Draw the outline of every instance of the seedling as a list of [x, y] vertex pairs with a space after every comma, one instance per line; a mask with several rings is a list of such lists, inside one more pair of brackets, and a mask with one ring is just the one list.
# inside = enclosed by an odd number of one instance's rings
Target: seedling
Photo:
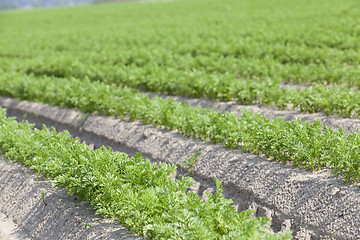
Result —
[[43, 202], [46, 207], [47, 205], [47, 201], [45, 199], [45, 194], [43, 189], [42, 192], [42, 202]]
[[83, 222], [84, 226], [84, 230], [88, 229], [87, 228], [91, 229], [95, 227], [87, 223]]
[[198, 158], [199, 157], [201, 153], [201, 149], [196, 149], [196, 150], [193, 156], [189, 158], [185, 158], [185, 162], [180, 165], [186, 165], [190, 166], [189, 170], [188, 171], [185, 175], [185, 176], [190, 175], [196, 162], [197, 162]]

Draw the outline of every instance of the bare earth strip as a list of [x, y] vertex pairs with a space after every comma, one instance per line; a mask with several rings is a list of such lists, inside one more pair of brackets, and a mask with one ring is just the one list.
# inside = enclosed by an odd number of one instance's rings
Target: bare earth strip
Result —
[[[67, 195], [66, 190], [51, 187], [51, 182], [40, 175], [31, 170], [26, 168], [15, 162], [11, 164], [10, 161], [0, 156], [0, 240], [25, 239], [112, 239], [144, 239], [130, 232], [119, 224], [95, 216], [94, 212], [87, 203], [79, 202], [73, 195]], [[44, 192], [44, 199], [42, 195]]]
[[344, 131], [351, 133], [359, 131], [360, 127], [360, 119], [348, 118], [344, 118], [336, 116], [328, 116], [323, 113], [318, 113], [310, 114], [302, 113], [298, 110], [293, 110], [289, 111], [283, 110], [278, 110], [272, 109], [263, 105], [240, 105], [235, 102], [222, 102], [208, 99], [190, 98], [153, 93], [143, 92], [151, 98], [158, 97], [165, 99], [171, 99], [191, 105], [195, 107], [198, 106], [206, 108], [210, 108], [216, 110], [224, 112], [233, 112], [237, 117], [241, 117], [241, 111], [245, 108], [254, 112], [254, 113], [258, 113], [266, 117], [266, 118], [273, 119], [277, 117], [283, 117], [285, 121], [292, 121], [298, 118], [304, 121], [308, 121], [312, 122], [318, 119], [320, 119], [324, 125], [330, 126], [331, 128], [335, 129], [340, 127], [340, 125], [343, 127]]
[[[256, 216], [268, 216], [271, 221], [271, 226], [274, 232], [292, 228], [296, 239], [360, 239], [360, 190], [359, 185], [346, 184], [340, 179], [335, 177], [329, 172], [325, 170], [320, 172], [309, 172], [269, 160], [265, 158], [245, 153], [239, 150], [232, 150], [210, 143], [184, 137], [176, 132], [170, 132], [144, 125], [138, 122], [122, 122], [115, 118], [92, 115], [87, 116], [76, 110], [65, 109], [37, 103], [1, 98], [0, 105], [7, 108], [10, 116], [24, 117], [31, 122], [36, 122], [38, 127], [43, 123], [49, 126], [53, 125], [60, 130], [67, 129], [74, 135], [97, 147], [104, 144], [112, 147], [116, 150], [124, 151], [131, 155], [139, 151], [152, 161], [161, 161], [178, 164], [184, 162], [184, 158], [193, 156], [197, 149], [201, 149], [201, 153], [195, 166], [192, 176], [197, 182], [192, 190], [203, 196], [205, 191], [214, 192], [214, 177], [219, 178], [223, 184], [226, 197], [233, 199], [239, 210], [251, 208], [256, 210]], [[183, 165], [179, 165], [178, 178], [188, 170]]]

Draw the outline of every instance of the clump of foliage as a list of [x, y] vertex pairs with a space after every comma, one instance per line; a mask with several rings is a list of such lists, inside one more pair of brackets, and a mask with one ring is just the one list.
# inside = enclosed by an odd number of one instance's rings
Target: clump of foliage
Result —
[[343, 177], [346, 182], [356, 182], [360, 180], [360, 133], [347, 134], [342, 128], [334, 130], [327, 126], [323, 126], [320, 120], [312, 124], [298, 119], [292, 122], [285, 122], [280, 118], [270, 120], [259, 114], [255, 114], [246, 110], [242, 111], [242, 115], [239, 119], [232, 113], [223, 114], [214, 110], [199, 107], [195, 108], [170, 99], [166, 100], [157, 97], [150, 99], [134, 90], [127, 88], [120, 88], [100, 82], [92, 82], [87, 79], [66, 79], [50, 77], [19, 76], [18, 74], [5, 74], [0, 77], [0, 94], [21, 99], [37, 101], [45, 103], [79, 109], [87, 113], [96, 112], [107, 115], [115, 115], [122, 119], [127, 118], [133, 121], [139, 120], [146, 124], [150, 124], [168, 129], [175, 129], [186, 136], [199, 138], [222, 144], [227, 147], [238, 148], [257, 154], [263, 154], [285, 163], [290, 161], [296, 166], [312, 170], [330, 168], [335, 175]]
[[[18, 72], [23, 75], [50, 76], [69, 78], [88, 79], [142, 90], [176, 95], [236, 101], [242, 104], [262, 104], [273, 105], [285, 109], [289, 104], [306, 112], [321, 112], [349, 117], [358, 117], [360, 113], [359, 75], [360, 49], [360, 13], [357, 0], [317, 0], [299, 4], [294, 0], [276, 0], [276, 3], [264, 0], [241, 1], [235, 0], [183, 0], [179, 1], [169, 1], [165, 4], [158, 1], [129, 2], [116, 4], [102, 4], [82, 7], [1, 13], [0, 46], [0, 67], [10, 73]], [[306, 89], [281, 89], [284, 84], [299, 84]]]
[[155, 239], [291, 239], [291, 232], [280, 233], [275, 235], [270, 234], [265, 231], [269, 226], [266, 218], [257, 218], [252, 216], [253, 210], [248, 210], [238, 213], [232, 205], [233, 201], [224, 198], [222, 186], [219, 180], [215, 179], [217, 190], [214, 195], [208, 194], [209, 202], [204, 202], [201, 197], [193, 193], [184, 193], [194, 183], [193, 179], [185, 176], [180, 180], [175, 180], [170, 177], [170, 173], [174, 173], [176, 169], [175, 165], [163, 163], [157, 164], [144, 159], [140, 153], [130, 159], [125, 153], [113, 152], [108, 146], [93, 151], [85, 144], [79, 143], [79, 139], [72, 138], [67, 131], [59, 133], [53, 128], [49, 130], [44, 126], [42, 130], [33, 129], [33, 125], [26, 123], [18, 123], [14, 118], [6, 118], [6, 113], [4, 109], [0, 109], [0, 149], [3, 154], [11, 159], [16, 160], [49, 178], [53, 179], [54, 185], [65, 187], [69, 192], [77, 195], [82, 199], [90, 202], [97, 212], [120, 221], [133, 231]]

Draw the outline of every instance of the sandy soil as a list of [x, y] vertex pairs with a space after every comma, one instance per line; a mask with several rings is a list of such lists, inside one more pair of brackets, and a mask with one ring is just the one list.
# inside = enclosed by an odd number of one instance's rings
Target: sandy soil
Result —
[[0, 240], [13, 240], [20, 239], [24, 240], [28, 239], [25, 233], [15, 224], [3, 214], [0, 213]]
[[[202, 150], [192, 174], [197, 183], [191, 190], [203, 196], [205, 191], [214, 192], [214, 185], [213, 178], [217, 177], [223, 182], [226, 197], [234, 200], [239, 210], [251, 208], [256, 210], [256, 215], [269, 217], [274, 232], [293, 228], [295, 239], [360, 239], [360, 190], [359, 185], [346, 184], [340, 179], [335, 177], [326, 170], [314, 173], [281, 164], [265, 158], [244, 153], [238, 150], [230, 150], [214, 144], [184, 137], [176, 132], [170, 132], [144, 125], [138, 122], [122, 122], [115, 118], [92, 115], [87, 116], [78, 111], [60, 108], [37, 103], [15, 101], [10, 99], [0, 98], [0, 105], [8, 108], [8, 115], [23, 117], [39, 126], [43, 123], [56, 126], [59, 130], [68, 129], [71, 133], [96, 146], [109, 145], [117, 150], [126, 152], [131, 155], [139, 151], [153, 161], [162, 161], [172, 163], [183, 163], [185, 158], [193, 155], [198, 148]], [[177, 176], [179, 177], [188, 170], [182, 165], [178, 165], [179, 169]]]

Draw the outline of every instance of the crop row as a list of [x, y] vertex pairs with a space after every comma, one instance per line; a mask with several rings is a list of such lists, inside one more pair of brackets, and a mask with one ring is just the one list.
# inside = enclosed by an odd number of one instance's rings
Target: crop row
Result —
[[238, 213], [232, 205], [232, 200], [224, 199], [221, 182], [215, 178], [217, 190], [214, 195], [208, 193], [209, 201], [205, 203], [197, 194], [184, 192], [195, 182], [191, 177], [184, 177], [180, 180], [173, 180], [170, 175], [176, 171], [176, 165], [151, 163], [143, 158], [140, 153], [130, 159], [125, 153], [114, 152], [109, 148], [103, 147], [97, 150], [92, 150], [85, 144], [78, 143], [80, 139], [73, 139], [67, 131], [57, 133], [55, 129], [49, 130], [44, 126], [42, 130], [33, 129], [33, 125], [26, 123], [18, 123], [14, 118], [7, 118], [5, 109], [0, 109], [0, 149], [3, 154], [13, 160], [19, 161], [26, 166], [35, 170], [52, 179], [55, 186], [65, 187], [69, 193], [76, 194], [83, 200], [89, 201], [98, 213], [114, 218], [129, 227], [133, 231], [151, 238], [190, 239], [222, 239], [226, 238], [237, 239], [287, 239], [291, 237], [289, 230], [284, 234], [271, 235], [263, 231], [269, 227], [267, 218], [258, 218], [252, 217], [253, 210], [248, 210]]
[[[65, 78], [75, 77], [80, 79], [87, 78], [93, 81], [100, 81], [111, 84], [114, 83], [120, 86], [125, 86], [147, 91], [164, 93], [172, 95], [218, 99], [225, 101], [235, 100], [237, 103], [247, 105], [258, 104], [275, 105], [280, 109], [285, 109], [291, 104], [292, 108], [300, 108], [301, 111], [310, 113], [319, 112], [323, 112], [328, 115], [336, 114], [345, 117], [360, 117], [360, 93], [356, 90], [352, 90], [340, 85], [335, 85], [330, 87], [319, 84], [303, 89], [290, 88], [280, 89], [280, 83], [275, 81], [239, 80], [230, 75], [225, 74], [209, 74], [197, 71], [185, 72], [173, 69], [164, 69], [153, 66], [144, 66], [140, 67], [134, 66], [94, 65], [88, 66], [78, 62], [74, 64], [66, 60], [58, 62], [50, 60], [46, 62], [41, 62], [23, 71], [24, 74], [34, 74], [38, 76], [51, 76]], [[127, 76], [130, 70], [131, 76]]]
[[[324, 83], [329, 84], [333, 83], [342, 84], [359, 87], [360, 83], [358, 78], [360, 70], [356, 63], [339, 63], [335, 64], [315, 63], [311, 61], [322, 61], [316, 58], [316, 50], [311, 49], [309, 50], [314, 56], [308, 60], [308, 64], [299, 64], [296, 59], [287, 59], [288, 63], [279, 62], [266, 54], [262, 53], [265, 56], [233, 56], [228, 49], [229, 53], [215, 53], [208, 50], [209, 53], [190, 53], [198, 50], [180, 50], [172, 50], [181, 52], [179, 53], [160, 51], [153, 46], [149, 46], [144, 49], [135, 49], [127, 47], [126, 49], [116, 49], [121, 55], [115, 54], [113, 48], [103, 50], [100, 56], [96, 54], [87, 52], [87, 50], [81, 50], [66, 52], [53, 49], [43, 50], [39, 50], [24, 58], [28, 58], [26, 66], [21, 66], [26, 71], [30, 71], [43, 63], [51, 62], [53, 63], [50, 69], [46, 68], [47, 64], [42, 67], [44, 72], [49, 71], [65, 71], [61, 69], [55, 67], [65, 61], [70, 65], [76, 65], [80, 62], [83, 68], [92, 67], [97, 66], [96, 71], [98, 75], [111, 68], [112, 72], [122, 72], [125, 78], [132, 78], [134, 71], [139, 71], [138, 68], [145, 68], [148, 70], [141, 75], [153, 80], [156, 72], [162, 69], [168, 72], [185, 72], [212, 76], [212, 78], [217, 78], [223, 74], [231, 76], [234, 81], [239, 79], [243, 80], [248, 79], [255, 81], [272, 79], [273, 81], [306, 84]], [[249, 47], [256, 49], [260, 49], [260, 47], [250, 43], [242, 43]], [[6, 61], [15, 61], [14, 56], [7, 56]], [[332, 59], [325, 48], [327, 62]], [[296, 47], [284, 46], [285, 49], [293, 49], [300, 52]], [[296, 58], [293, 53], [277, 53], [282, 54]], [[19, 64], [25, 60], [18, 56]], [[110, 65], [103, 68], [98, 66]], [[160, 76], [164, 80], [166, 76]], [[353, 54], [359, 55], [359, 53], [355, 52]], [[139, 82], [142, 78], [137, 78]], [[270, 45], [268, 48], [275, 47]], [[244, 48], [240, 51], [246, 51]], [[107, 75], [111, 74], [104, 72]]]
[[[279, 82], [270, 81], [236, 80], [230, 75], [218, 74], [216, 75], [193, 71], [191, 72], [184, 72], [175, 70], [156, 68], [152, 69], [145, 66], [142, 67], [132, 66], [94, 65], [88, 66], [78, 62], [74, 64], [69, 61], [64, 60], [58, 62], [50, 60], [46, 62], [41, 61], [31, 67], [28, 66], [26, 70], [20, 71], [22, 75], [33, 74], [40, 77], [49, 76], [64, 78], [70, 78], [74, 77], [80, 79], [87, 78], [93, 81], [101, 81], [108, 84], [115, 84], [147, 91], [166, 93], [172, 95], [176, 95], [190, 97], [206, 97], [212, 99], [220, 99], [225, 101], [236, 100], [237, 103], [246, 105], [257, 104], [275, 105], [280, 109], [286, 109], [290, 105], [294, 108], [298, 108], [302, 111], [311, 113], [318, 112], [323, 112], [329, 115], [335, 114], [345, 117], [360, 117], [360, 93], [356, 90], [351, 90], [343, 86], [335, 85], [331, 87], [324, 86], [320, 84], [303, 89], [289, 88], [281, 89]], [[4, 71], [9, 72], [16, 72], [13, 67], [9, 67]], [[131, 78], [127, 76], [128, 71], [131, 71]]]
[[[190, 72], [194, 70], [204, 73], [227, 73], [233, 77], [269, 79], [285, 82], [310, 83], [314, 82], [345, 83], [351, 86], [360, 86], [358, 76], [360, 72], [358, 65], [360, 60], [358, 36], [360, 32], [359, 26], [359, 9], [355, 0], [339, 0], [308, 2], [293, 7], [294, 1], [277, 0], [277, 4], [270, 4], [263, 0], [257, 0], [247, 4], [233, 0], [218, 2], [213, 0], [199, 1], [186, 1], [149, 5], [131, 3], [45, 11], [41, 11], [26, 13], [20, 12], [2, 14], [2, 20], [6, 22], [1, 30], [0, 51], [3, 57], [41, 58], [44, 62], [64, 55], [77, 62], [81, 62], [88, 66], [98, 63], [109, 65], [144, 66], [154, 71], [158, 68]], [[126, 73], [127, 78], [131, 78], [131, 68]]]
[[[121, 63], [117, 65], [100, 63], [86, 63], [73, 59], [72, 55], [66, 56], [54, 56], [49, 59], [3, 59], [0, 65], [6, 72], [18, 72], [24, 74], [34, 74], [38, 76], [51, 76], [67, 78], [75, 77], [80, 79], [88, 78], [94, 81], [102, 81], [109, 84], [114, 83], [120, 86], [126, 86], [142, 90], [191, 97], [206, 97], [212, 99], [220, 99], [225, 101], [234, 100], [238, 103], [247, 105], [256, 104], [276, 105], [279, 109], [285, 109], [290, 103], [293, 108], [299, 108], [304, 112], [323, 112], [329, 115], [336, 114], [345, 117], [358, 117], [360, 113], [360, 93], [356, 90], [349, 89], [342, 85], [326, 86], [319, 84], [303, 89], [287, 88], [281, 90], [279, 81], [269, 79], [265, 81], [261, 78], [257, 79], [239, 79], [235, 76], [227, 73], [214, 72], [210, 73], [195, 69], [189, 71], [168, 67], [159, 67], [155, 61], [142, 65]], [[254, 65], [261, 67], [259, 60], [255, 60]], [[334, 73], [339, 69], [332, 71], [325, 70], [323, 71]], [[314, 75], [311, 70], [308, 75]], [[360, 72], [354, 75], [359, 76]], [[147, 59], [145, 55], [142, 59]], [[347, 76], [337, 73], [342, 76]]]
[[356, 182], [360, 180], [360, 133], [349, 134], [340, 129], [333, 130], [329, 127], [323, 126], [320, 120], [312, 124], [308, 122], [303, 122], [299, 119], [292, 122], [285, 122], [280, 118], [270, 120], [260, 115], [244, 110], [240, 119], [231, 113], [224, 114], [213, 110], [189, 106], [179, 102], [157, 98], [150, 99], [146, 96], [142, 95], [135, 91], [127, 88], [119, 88], [99, 82], [92, 82], [86, 79], [82, 80], [74, 79], [65, 79], [46, 77], [40, 78], [32, 76], [23, 76], [3, 74], [0, 79], [0, 94], [14, 98], [35, 101], [73, 108], [77, 108], [85, 112], [97, 112], [101, 114], [114, 115], [120, 118], [128, 117], [132, 120], [139, 120], [146, 124], [151, 124], [155, 126], [161, 126], [167, 129], [175, 129], [186, 136], [195, 137], [234, 148], [241, 148], [245, 151], [266, 155], [284, 163], [291, 162], [296, 166], [312, 170], [328, 168], [337, 176], [342, 176], [346, 182]]
[[[187, 96], [229, 100], [235, 99], [242, 104], [265, 103], [283, 108], [289, 104], [308, 112], [322, 111], [328, 114], [338, 114], [346, 117], [359, 115], [359, 93], [345, 88], [360, 85], [359, 77], [360, 45], [358, 38], [360, 33], [359, 10], [356, 0], [330, 0], [308, 1], [299, 5], [294, 1], [276, 0], [276, 4], [261, 0], [255, 0], [248, 3], [231, 0], [218, 1], [212, 0], [182, 0], [164, 4], [148, 4], [130, 3], [92, 6], [64, 9], [38, 10], [31, 12], [11, 12], [1, 13], [0, 46], [0, 68], [7, 72], [33, 73], [40, 76], [46, 75], [51, 76], [85, 78], [123, 85], [143, 90]], [[278, 83], [287, 82], [317, 85], [309, 90], [281, 90]], [[328, 85], [338, 84], [332, 88], [321, 86], [324, 82]]]

